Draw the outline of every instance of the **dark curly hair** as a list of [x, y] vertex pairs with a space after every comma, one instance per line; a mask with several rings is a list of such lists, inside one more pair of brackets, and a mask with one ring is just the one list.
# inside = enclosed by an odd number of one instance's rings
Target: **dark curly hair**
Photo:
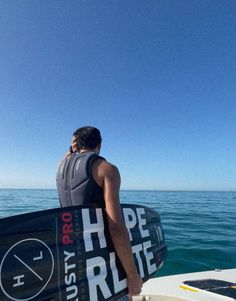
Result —
[[84, 148], [92, 149], [97, 147], [101, 142], [102, 140], [100, 132], [97, 128], [90, 126], [87, 126], [79, 128], [72, 134], [77, 138], [77, 144], [79, 149]]

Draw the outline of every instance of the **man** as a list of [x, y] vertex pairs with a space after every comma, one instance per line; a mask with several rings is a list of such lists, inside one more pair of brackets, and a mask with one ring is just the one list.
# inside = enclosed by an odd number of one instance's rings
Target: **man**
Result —
[[[82, 205], [82, 204], [97, 203], [106, 209], [109, 230], [115, 250], [122, 264], [127, 276], [128, 292], [130, 297], [140, 293], [142, 286], [142, 280], [137, 271], [134, 261], [130, 242], [127, 230], [122, 216], [119, 197], [120, 183], [120, 175], [118, 169], [99, 155], [102, 141], [100, 131], [96, 128], [87, 126], [78, 129], [73, 133], [72, 144], [69, 151], [60, 166], [57, 175], [57, 184], [59, 197], [61, 206]], [[74, 191], [66, 191], [62, 189], [64, 178], [65, 170], [69, 171], [69, 165], [74, 175], [73, 179]], [[79, 163], [77, 163], [79, 157]]]

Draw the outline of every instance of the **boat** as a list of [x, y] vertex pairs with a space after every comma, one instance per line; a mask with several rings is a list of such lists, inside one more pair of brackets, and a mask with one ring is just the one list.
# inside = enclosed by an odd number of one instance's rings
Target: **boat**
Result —
[[141, 294], [132, 298], [132, 301], [224, 301], [231, 301], [236, 300], [236, 268], [223, 270], [218, 269], [210, 271], [190, 273], [152, 278], [144, 283]]

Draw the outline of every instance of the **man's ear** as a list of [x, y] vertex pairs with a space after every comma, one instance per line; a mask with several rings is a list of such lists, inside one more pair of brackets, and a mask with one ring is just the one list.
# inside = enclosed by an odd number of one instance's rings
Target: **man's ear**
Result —
[[96, 151], [95, 151], [98, 155], [100, 152], [101, 146], [101, 142], [100, 144], [98, 144], [97, 148], [96, 146]]

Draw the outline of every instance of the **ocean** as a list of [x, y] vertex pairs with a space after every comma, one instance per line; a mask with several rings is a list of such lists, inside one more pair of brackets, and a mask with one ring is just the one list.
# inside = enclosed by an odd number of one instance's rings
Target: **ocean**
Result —
[[[160, 213], [165, 234], [165, 237], [168, 248], [168, 255], [164, 265], [157, 275], [161, 276], [217, 269], [221, 269], [236, 268], [236, 192], [179, 192], [145, 191], [121, 191], [120, 196], [122, 203], [140, 204], [154, 208]], [[0, 189], [0, 218], [30, 212], [58, 207], [59, 204], [56, 190]]]

